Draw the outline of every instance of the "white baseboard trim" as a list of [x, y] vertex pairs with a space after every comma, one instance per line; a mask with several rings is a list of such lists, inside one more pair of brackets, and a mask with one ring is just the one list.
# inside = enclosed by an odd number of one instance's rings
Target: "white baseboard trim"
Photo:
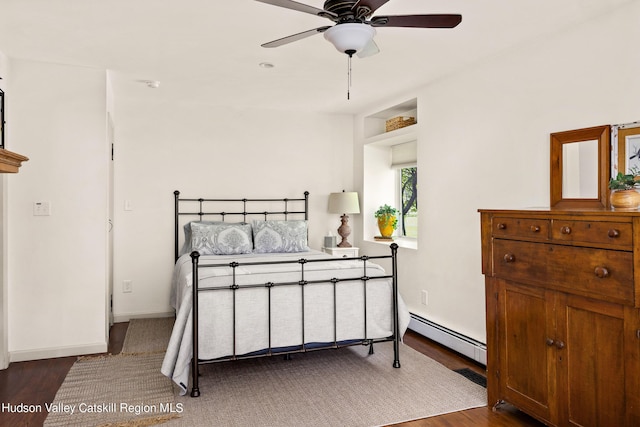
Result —
[[10, 362], [9, 353], [7, 352], [2, 351], [0, 354], [0, 370], [3, 370], [8, 368]]
[[9, 354], [10, 362], [17, 362], [55, 358], [73, 356], [77, 356], [100, 353], [106, 353], [108, 348], [108, 343], [94, 343], [96, 344], [91, 344], [76, 346], [71, 346], [50, 348], [29, 350], [11, 351]]
[[[13, 351], [9, 351], [9, 362], [18, 362], [62, 357], [86, 355], [100, 353], [106, 353], [108, 350], [108, 343], [96, 343], [84, 345], [40, 349]], [[134, 319], [170, 317], [174, 317], [176, 312], [143, 313], [134, 313], [114, 315], [114, 323], [127, 322]]]
[[463, 355], [477, 362], [486, 366], [487, 361], [486, 344], [482, 343], [419, 316], [411, 313], [410, 317], [409, 329], [410, 329]]
[[169, 312], [143, 313], [136, 313], [114, 314], [114, 323], [118, 323], [127, 322], [133, 319], [159, 318], [168, 317], [175, 317], [175, 311], [171, 311]]

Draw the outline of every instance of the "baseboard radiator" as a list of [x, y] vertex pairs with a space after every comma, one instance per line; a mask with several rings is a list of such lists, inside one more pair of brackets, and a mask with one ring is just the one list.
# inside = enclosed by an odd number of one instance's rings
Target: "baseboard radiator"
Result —
[[414, 331], [475, 361], [486, 366], [486, 345], [480, 342], [433, 322], [411, 313], [410, 318], [409, 329]]

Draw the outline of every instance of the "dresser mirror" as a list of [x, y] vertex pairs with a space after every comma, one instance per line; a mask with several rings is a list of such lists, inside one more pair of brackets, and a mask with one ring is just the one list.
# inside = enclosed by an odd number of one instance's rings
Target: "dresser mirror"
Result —
[[550, 179], [551, 189], [550, 206], [557, 208], [603, 208], [608, 207], [608, 184], [610, 172], [610, 125], [552, 133], [551, 138], [550, 155], [551, 161], [550, 168], [551, 172]]

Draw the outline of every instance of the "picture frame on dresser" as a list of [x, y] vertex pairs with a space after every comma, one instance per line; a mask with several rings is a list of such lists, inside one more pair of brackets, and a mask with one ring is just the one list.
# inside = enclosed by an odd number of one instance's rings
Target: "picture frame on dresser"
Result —
[[3, 92], [1, 88], [0, 91], [0, 149], [4, 149], [5, 147], [5, 126], [4, 113], [5, 109], [4, 104], [4, 90]]
[[640, 122], [627, 123], [629, 124], [614, 125], [611, 132], [612, 138], [612, 151], [611, 155], [612, 161], [612, 171], [611, 176], [614, 177], [620, 172], [624, 174], [636, 173], [640, 173]]
[[[599, 126], [553, 133], [550, 136], [550, 207], [555, 208], [610, 208], [608, 184], [611, 170], [610, 139], [611, 125]], [[570, 182], [580, 182], [580, 188], [577, 192], [569, 191]], [[593, 159], [585, 162], [585, 158]], [[585, 190], [585, 183], [592, 183], [587, 185]]]

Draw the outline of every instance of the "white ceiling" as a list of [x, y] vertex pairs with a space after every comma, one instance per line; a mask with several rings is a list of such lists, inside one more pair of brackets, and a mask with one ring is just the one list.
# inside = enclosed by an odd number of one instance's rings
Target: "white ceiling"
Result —
[[[351, 98], [347, 100], [347, 57], [337, 51], [321, 34], [273, 49], [261, 48], [262, 43], [332, 23], [327, 19], [249, 0], [0, 0], [0, 51], [11, 57], [113, 70], [116, 96], [151, 96], [177, 102], [205, 102], [236, 108], [271, 108], [343, 113], [357, 113], [388, 97], [403, 93], [507, 50], [593, 20], [632, 0], [391, 0], [373, 15], [396, 15], [422, 13], [458, 13], [463, 15], [462, 23], [454, 29], [378, 28], [375, 40], [382, 52], [369, 58], [353, 60]], [[157, 80], [162, 83], [158, 89], [149, 89], [138, 80]], [[302, 2], [322, 9], [323, 0], [307, 0]], [[266, 61], [276, 65], [271, 69], [260, 68], [258, 64]]]

